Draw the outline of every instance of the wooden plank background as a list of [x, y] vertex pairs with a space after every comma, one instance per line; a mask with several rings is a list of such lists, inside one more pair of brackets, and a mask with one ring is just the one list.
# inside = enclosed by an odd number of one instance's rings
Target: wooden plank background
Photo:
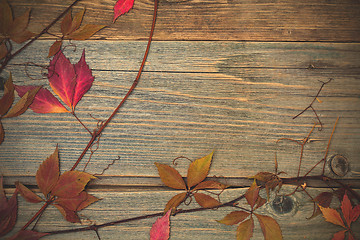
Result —
[[[139, 85], [119, 113], [104, 132], [99, 147], [85, 171], [99, 174], [114, 158], [121, 157], [103, 176], [89, 186], [94, 195], [103, 199], [82, 212], [84, 219], [88, 218], [98, 223], [160, 211], [176, 192], [164, 187], [159, 178], [154, 162], [170, 164], [178, 155], [196, 159], [215, 150], [210, 176], [223, 176], [225, 182], [242, 188], [228, 190], [221, 199], [225, 201], [244, 192], [250, 183], [247, 177], [262, 171], [272, 171], [274, 166], [274, 152], [278, 152], [279, 168], [290, 176], [296, 175], [300, 147], [286, 141], [276, 144], [277, 139], [284, 137], [300, 140], [307, 135], [316, 119], [310, 110], [295, 120], [291, 119], [310, 103], [324, 80], [334, 79], [323, 89], [315, 106], [324, 125], [324, 129], [313, 133], [305, 150], [302, 173], [323, 158], [335, 119], [340, 117], [328, 155], [342, 154], [349, 160], [350, 172], [343, 178], [359, 189], [360, 157], [360, 67], [360, 1], [196, 1], [164, 1], [160, 0], [158, 17], [151, 50]], [[111, 25], [87, 41], [73, 42], [76, 48], [69, 46], [64, 51], [74, 64], [80, 58], [82, 49], [86, 48], [86, 59], [96, 79], [91, 89], [75, 108], [78, 115], [90, 129], [96, 128], [96, 119], [105, 120], [123, 97], [135, 77], [144, 53], [152, 17], [153, 1], [136, 1], [132, 10], [112, 24], [112, 8], [116, 1], [81, 1], [74, 9], [75, 13], [86, 6], [84, 22]], [[0, 171], [10, 194], [16, 179], [30, 186], [36, 186], [35, 174], [39, 164], [59, 146], [62, 172], [70, 168], [88, 142], [89, 135], [70, 114], [38, 114], [28, 111], [20, 117], [3, 120], [6, 136], [5, 142], [0, 147]], [[311, 215], [312, 205], [303, 194], [294, 195], [297, 212], [281, 215], [274, 213], [269, 203], [263, 210], [278, 219], [285, 239], [330, 239], [335, 230], [330, 223], [325, 223], [320, 217], [313, 220], [305, 220]], [[195, 239], [235, 239], [235, 227], [224, 226], [213, 220], [222, 218], [230, 209], [223, 209], [199, 214], [176, 216], [172, 224], [172, 239], [188, 239], [189, 234]], [[12, 61], [7, 70], [12, 72], [15, 84], [48, 85], [41, 69], [31, 64], [48, 65], [47, 52], [55, 38], [51, 36], [45, 36]], [[10, 2], [16, 15], [24, 12], [27, 7], [33, 9], [29, 29], [37, 33], [72, 1], [36, 0], [30, 1], [16, 0]], [[142, 239], [146, 239], [154, 219], [109, 228], [99, 231], [103, 239]], [[39, 226], [39, 230], [49, 230], [53, 226], [60, 230], [73, 226], [62, 221], [55, 209], [47, 212]], [[40, 206], [30, 205], [20, 199], [19, 221], [15, 230], [19, 229]], [[90, 232], [69, 236], [78, 239], [96, 239], [95, 234]], [[315, 195], [323, 190], [321, 183], [313, 182], [309, 191]], [[179, 161], [177, 168], [181, 174], [186, 175], [188, 161]], [[257, 225], [253, 239], [262, 239], [261, 229]], [[49, 32], [59, 34], [59, 24]], [[359, 237], [360, 227], [355, 224], [354, 231]], [[335, 177], [326, 164], [326, 171], [330, 176]], [[61, 239], [68, 236], [60, 235], [50, 238]], [[87, 157], [78, 168], [83, 169]], [[284, 193], [292, 191], [289, 187], [284, 189]], [[7, 71], [1, 76], [6, 79]], [[30, 63], [26, 69], [23, 63]]]

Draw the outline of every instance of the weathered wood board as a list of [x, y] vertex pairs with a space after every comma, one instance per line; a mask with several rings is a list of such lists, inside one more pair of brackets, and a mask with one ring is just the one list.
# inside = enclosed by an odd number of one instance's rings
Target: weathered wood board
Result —
[[[312, 111], [308, 111], [296, 119], [292, 118], [311, 103], [322, 83], [332, 79], [323, 89], [314, 106], [324, 126], [322, 131], [314, 130], [305, 149], [302, 165], [302, 175], [324, 157], [334, 123], [340, 117], [330, 145], [325, 171], [330, 177], [340, 178], [330, 171], [328, 160], [336, 153], [347, 157], [351, 169], [342, 179], [356, 188], [360, 188], [360, 17], [360, 2], [355, 0], [287, 1], [245, 0], [185, 1], [161, 0], [153, 42], [139, 85], [102, 135], [99, 148], [92, 157], [85, 171], [98, 174], [115, 159], [120, 157], [106, 172], [89, 186], [91, 193], [103, 200], [80, 212], [85, 224], [100, 223], [162, 211], [169, 199], [178, 192], [162, 186], [154, 161], [171, 165], [173, 159], [180, 156], [195, 159], [215, 151], [209, 176], [221, 176], [221, 180], [235, 187], [224, 192], [221, 199], [227, 201], [245, 192], [251, 182], [247, 177], [262, 171], [273, 171], [276, 152], [280, 171], [285, 171], [288, 177], [296, 176], [301, 147], [289, 141], [275, 142], [281, 138], [304, 139], [317, 119]], [[144, 53], [153, 11], [153, 1], [136, 0], [133, 10], [111, 23], [115, 0], [82, 1], [74, 7], [74, 13], [86, 6], [85, 23], [110, 25], [87, 41], [65, 43], [65, 54], [74, 63], [79, 60], [82, 50], [86, 48], [86, 59], [95, 77], [93, 86], [76, 107], [76, 113], [89, 129], [95, 129], [98, 119], [106, 120], [125, 94], [135, 78]], [[5, 141], [0, 146], [0, 174], [4, 175], [4, 180], [7, 193], [14, 191], [14, 182], [18, 180], [36, 190], [35, 174], [40, 163], [50, 155], [58, 143], [62, 172], [70, 169], [91, 137], [70, 114], [36, 114], [30, 110], [15, 119], [1, 119], [5, 130]], [[310, 220], [313, 205], [304, 194], [297, 193], [293, 198], [295, 211], [287, 214], [275, 213], [270, 203], [260, 210], [274, 217], [279, 222], [285, 239], [329, 239], [338, 229], [320, 217]], [[219, 209], [200, 213], [179, 215], [172, 218], [171, 239], [234, 239], [236, 227], [226, 226], [215, 222], [234, 209]], [[41, 85], [50, 89], [42, 68], [33, 65], [49, 65], [48, 50], [54, 40], [54, 36], [44, 35], [11, 62], [1, 77], [5, 79], [11, 70], [15, 85]], [[11, 0], [15, 17], [31, 7], [30, 31], [39, 32], [73, 1], [47, 0]], [[155, 218], [102, 229], [99, 232], [102, 239], [148, 239], [150, 229]], [[38, 230], [68, 229], [75, 226], [62, 220], [57, 210], [51, 207], [41, 219]], [[20, 198], [19, 220], [14, 231], [21, 228], [41, 206], [27, 203]], [[83, 232], [78, 234], [52, 236], [48, 239], [97, 239], [95, 232]], [[307, 189], [314, 197], [324, 190], [325, 185], [317, 181], [310, 181]], [[179, 160], [176, 169], [185, 177], [188, 160]], [[263, 239], [260, 226], [255, 223], [254, 239]], [[58, 22], [49, 33], [60, 35], [60, 26]], [[358, 222], [353, 227], [356, 236], [360, 237], [360, 226]], [[87, 154], [77, 169], [82, 170], [89, 156]], [[283, 194], [291, 192], [292, 187], [285, 186]], [[312, 174], [321, 173], [320, 166]], [[190, 207], [197, 206], [194, 200]]]

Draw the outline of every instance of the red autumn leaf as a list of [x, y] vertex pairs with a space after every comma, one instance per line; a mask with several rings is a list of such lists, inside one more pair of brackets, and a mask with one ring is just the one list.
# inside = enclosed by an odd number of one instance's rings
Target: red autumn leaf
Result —
[[50, 191], [54, 188], [57, 183], [60, 174], [59, 167], [58, 147], [56, 146], [54, 153], [49, 156], [39, 167], [36, 174], [36, 178], [37, 184], [40, 189], [44, 195], [46, 197]]
[[322, 206], [323, 207], [329, 207], [331, 203], [333, 197], [333, 193], [329, 192], [322, 192], [316, 197], [315, 197], [313, 201], [317, 203], [316, 208], [311, 217], [310, 218], [310, 219], [315, 217], [321, 214], [321, 211], [318, 205]]
[[222, 190], [226, 188], [227, 186], [223, 184], [216, 181], [211, 181], [211, 180], [209, 181], [204, 181], [200, 183], [197, 185], [196, 186], [193, 190], [197, 190], [210, 189], [220, 189]]
[[345, 226], [339, 212], [338, 213], [335, 209], [329, 208], [325, 208], [321, 206], [319, 206], [321, 211], [322, 212], [325, 219], [327, 221], [336, 225], [337, 225], [341, 226], [345, 228]]
[[3, 118], [9, 118], [16, 117], [20, 115], [26, 111], [33, 102], [37, 94], [41, 88], [41, 86], [30, 89], [26, 92], [21, 98], [7, 113]]
[[155, 164], [158, 170], [159, 174], [160, 177], [162, 181], [166, 186], [176, 189], [185, 189], [186, 191], [186, 186], [184, 181], [183, 179], [177, 170], [167, 165], [155, 162]]
[[226, 215], [223, 219], [218, 221], [220, 223], [228, 225], [234, 225], [239, 223], [240, 222], [244, 221], [250, 214], [250, 213], [243, 211], [234, 211]]
[[78, 63], [74, 65], [70, 63], [69, 59], [65, 57], [61, 50], [54, 56], [50, 63], [49, 70], [49, 82], [51, 87], [64, 103], [68, 106], [74, 111], [75, 106], [82, 97], [90, 88], [94, 79], [95, 78], [91, 75], [91, 71], [85, 61], [85, 50], [84, 50], [81, 58]]
[[58, 209], [65, 219], [66, 220], [73, 223], [79, 223], [81, 222], [79, 217], [76, 211], [74, 211], [67, 209], [67, 208], [57, 204], [54, 204], [54, 206]]
[[208, 174], [210, 167], [213, 154], [213, 152], [208, 155], [199, 159], [196, 160], [191, 163], [188, 169], [187, 178], [188, 187], [190, 188], [195, 185], [198, 184], [205, 179]]
[[173, 208], [177, 208], [184, 200], [187, 194], [188, 193], [180, 193], [176, 195], [170, 199], [166, 205], [166, 206], [164, 210], [166, 213], [169, 209], [170, 210]]
[[84, 191], [81, 192], [81, 193], [73, 197], [58, 197], [60, 198], [56, 199], [55, 204], [61, 205], [61, 206], [73, 211], [79, 211], [85, 208], [90, 205], [90, 204], [99, 200], [99, 199], [91, 195]]
[[73, 101], [74, 91], [76, 84], [76, 75], [74, 67], [71, 63], [70, 60], [65, 57], [61, 50], [53, 57], [54, 58], [50, 61], [50, 65], [48, 69], [48, 77], [50, 85], [53, 90], [68, 107], [73, 108], [72, 101]]
[[78, 29], [67, 36], [67, 38], [74, 40], [84, 40], [88, 39], [97, 32], [102, 29], [106, 27], [106, 25], [102, 25], [86, 24]]
[[151, 229], [150, 232], [150, 240], [165, 240], [169, 239], [170, 233], [170, 218], [171, 210], [170, 210], [162, 217], [157, 219], [155, 223], [153, 224]]
[[49, 235], [49, 233], [45, 233], [33, 231], [27, 230], [20, 230], [19, 232], [14, 235], [10, 238], [7, 240], [37, 240], [47, 235]]
[[254, 225], [254, 221], [252, 217], [251, 218], [245, 221], [240, 224], [239, 225], [237, 229], [237, 235], [236, 233], [237, 239], [238, 240], [248, 240], [252, 237], [253, 233]]
[[85, 60], [85, 50], [84, 48], [82, 55], [82, 56], [78, 63], [74, 65], [75, 70], [77, 77], [77, 84], [76, 84], [74, 92], [73, 105], [75, 107], [82, 97], [91, 87], [94, 80], [94, 78], [90, 69]]
[[206, 208], [212, 208], [221, 205], [221, 203], [217, 200], [210, 196], [202, 193], [193, 193], [194, 196], [196, 201], [201, 207]]
[[10, 108], [13, 103], [14, 99], [14, 86], [12, 81], [12, 77], [11, 72], [8, 79], [4, 85], [4, 92], [3, 96], [0, 100], [0, 117], [4, 115]]
[[[41, 88], [37, 93], [31, 105], [30, 104], [30, 109], [37, 113], [54, 113], [69, 112], [53, 95], [50, 91], [44, 88]], [[15, 89], [20, 97], [24, 96], [26, 92], [35, 88], [37, 87], [35, 86], [19, 86], [15, 85]]]
[[17, 181], [15, 184], [17, 189], [21, 195], [27, 202], [34, 203], [38, 203], [43, 201], [43, 199], [41, 198], [25, 186], [21, 183]]
[[353, 236], [351, 232], [349, 232], [348, 239], [349, 240], [356, 240], [354, 236]]
[[341, 208], [343, 215], [348, 227], [349, 225], [349, 228], [352, 221], [351, 217], [352, 207], [351, 203], [347, 195], [348, 194], [345, 194], [342, 201], [341, 206]]
[[48, 58], [53, 56], [60, 51], [62, 44], [62, 40], [56, 40], [52, 45], [49, 50], [48, 56], [47, 56]]
[[340, 231], [334, 234], [332, 240], [344, 240], [345, 238], [345, 234], [347, 230], [344, 230]]
[[250, 187], [245, 194], [245, 197], [248, 203], [251, 207], [253, 210], [253, 208], [256, 203], [259, 196], [259, 188], [256, 183], [256, 181], [255, 179], [253, 183]]
[[135, 0], [118, 0], [115, 5], [114, 8], [114, 13], [113, 22], [120, 16], [128, 12], [133, 7], [134, 1]]
[[68, 198], [70, 197], [74, 197], [84, 190], [85, 187], [90, 180], [95, 178], [94, 176], [90, 174], [85, 172], [75, 171], [68, 171], [60, 175], [60, 176], [58, 181], [55, 187], [52, 189], [51, 194], [58, 197]]
[[0, 185], [0, 237], [5, 235], [12, 230], [16, 222], [17, 216], [17, 191], [15, 191], [10, 199], [11, 200], [8, 200], [5, 194], [5, 192], [3, 188], [3, 179], [1, 176]]
[[258, 219], [264, 236], [265, 240], [274, 240], [272, 239], [282, 240], [282, 233], [280, 227], [276, 221], [276, 220], [271, 217], [254, 213], [255, 215]]
[[353, 209], [352, 209], [350, 218], [352, 222], [355, 222], [358, 218], [360, 214], [360, 205], [355, 206]]

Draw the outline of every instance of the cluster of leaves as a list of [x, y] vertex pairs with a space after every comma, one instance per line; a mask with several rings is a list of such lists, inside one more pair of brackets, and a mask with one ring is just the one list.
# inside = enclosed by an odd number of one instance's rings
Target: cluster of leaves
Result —
[[353, 207], [349, 198], [347, 194], [345, 193], [342, 200], [341, 204], [341, 208], [342, 218], [339, 212], [335, 209], [327, 207], [322, 207], [320, 204], [319, 207], [326, 221], [342, 227], [346, 230], [342, 230], [335, 233], [333, 237], [333, 240], [344, 240], [346, 232], [348, 232], [348, 239], [351, 240], [355, 240], [355, 238], [351, 230], [351, 224], [357, 220], [360, 214], [360, 205], [355, 205], [357, 206]]
[[81, 221], [77, 213], [77, 212], [85, 208], [91, 204], [99, 200], [99, 199], [92, 195], [87, 193], [84, 189], [85, 187], [91, 179], [95, 179], [95, 177], [89, 173], [77, 171], [67, 171], [60, 175], [59, 165], [58, 148], [57, 146], [54, 153], [49, 156], [39, 167], [36, 174], [36, 178], [37, 184], [44, 196], [44, 198], [42, 198], [21, 183], [16, 181], [16, 188], [24, 199], [29, 202], [32, 203], [46, 202], [56, 207], [61, 213], [67, 221], [75, 223]]
[[10, 6], [6, 0], [1, 0], [0, 3], [0, 60], [7, 56], [7, 55], [11, 50], [12, 46], [10, 40], [14, 41], [16, 43], [22, 43], [28, 40], [35, 34], [27, 30], [29, 20], [30, 10], [28, 10], [22, 15], [13, 19], [12, 10]]
[[282, 233], [279, 225], [276, 220], [269, 216], [259, 214], [254, 212], [256, 210], [265, 204], [266, 200], [259, 195], [260, 188], [256, 183], [256, 179], [251, 186], [247, 191], [245, 195], [247, 202], [252, 209], [248, 211], [240, 210], [242, 211], [234, 211], [225, 216], [223, 219], [217, 222], [228, 225], [234, 225], [240, 223], [237, 229], [237, 240], [247, 240], [251, 238], [253, 234], [254, 228], [254, 222], [253, 215], [255, 215], [259, 221], [265, 240], [271, 240], [275, 239], [282, 240]]
[[166, 212], [171, 209], [176, 208], [188, 198], [194, 197], [196, 201], [201, 207], [208, 208], [212, 208], [217, 206], [221, 204], [218, 200], [206, 194], [197, 192], [200, 190], [213, 189], [225, 190], [226, 185], [216, 181], [204, 181], [208, 174], [212, 160], [213, 152], [208, 155], [198, 159], [192, 162], [189, 166], [187, 174], [187, 185], [183, 178], [177, 170], [172, 167], [168, 165], [159, 163], [155, 163], [159, 173], [160, 178], [165, 185], [171, 188], [176, 189], [185, 190], [185, 192], [177, 194], [169, 200], [165, 207], [164, 211]]
[[[53, 57], [48, 68], [48, 78], [50, 86], [56, 94], [70, 109], [69, 111], [50, 91], [45, 88], [41, 88], [36, 95], [30, 107], [35, 113], [54, 113], [69, 112], [74, 113], [76, 105], [87, 91], [91, 88], [94, 78], [90, 69], [85, 60], [85, 50], [83, 50], [82, 56], [78, 63], [74, 64], [71, 64], [70, 60], [66, 58], [64, 54], [60, 51]], [[36, 86], [15, 86], [15, 89], [21, 98], [27, 91], [37, 88]]]
[[87, 40], [97, 32], [107, 26], [106, 25], [86, 24], [80, 27], [85, 12], [85, 8], [79, 12], [72, 18], [71, 11], [64, 17], [61, 23], [61, 29], [62, 37], [58, 40], [53, 43], [49, 50], [48, 57], [52, 57], [53, 56], [60, 51], [64, 39], [65, 40]]
[[24, 113], [27, 109], [32, 103], [36, 95], [41, 88], [41, 86], [28, 89], [23, 93], [20, 100], [12, 107], [14, 100], [14, 91], [15, 87], [12, 80], [12, 76], [10, 72], [10, 75], [4, 86], [4, 93], [0, 101], [0, 145], [3, 141], [5, 136], [5, 132], [1, 120], [7, 118], [11, 118], [16, 117]]

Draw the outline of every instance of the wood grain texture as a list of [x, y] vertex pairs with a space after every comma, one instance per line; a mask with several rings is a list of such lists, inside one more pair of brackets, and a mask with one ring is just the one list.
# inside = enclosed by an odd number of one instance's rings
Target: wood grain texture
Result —
[[[297, 173], [300, 146], [284, 141], [276, 144], [277, 139], [285, 137], [300, 140], [307, 136], [315, 120], [314, 114], [309, 111], [297, 119], [291, 119], [309, 104], [321, 85], [320, 81], [334, 80], [325, 87], [319, 98], [324, 102], [314, 104], [324, 124], [323, 131], [314, 131], [305, 150], [302, 174], [323, 158], [333, 125], [337, 117], [341, 117], [331, 144], [329, 155], [342, 154], [348, 158], [352, 170], [345, 178], [357, 178], [360, 167], [358, 146], [360, 142], [359, 122], [360, 112], [359, 63], [358, 44], [300, 43], [253, 43], [215, 42], [154, 42], [145, 70], [138, 87], [118, 115], [105, 131], [101, 139], [99, 149], [94, 155], [87, 169], [90, 173], [100, 173], [114, 158], [121, 157], [105, 174], [111, 176], [131, 176], [154, 177], [159, 176], [153, 162], [169, 164], [178, 156], [186, 156], [194, 160], [216, 150], [210, 175], [241, 178], [253, 175], [259, 171], [272, 171], [274, 166], [274, 152], [278, 152], [279, 168], [292, 176]], [[34, 176], [38, 165], [59, 145], [62, 170], [69, 169], [87, 143], [89, 135], [70, 114], [38, 114], [28, 111], [20, 117], [3, 121], [7, 139], [0, 147], [1, 172], [8, 176]], [[75, 43], [80, 50], [86, 45], [86, 58], [95, 76], [94, 85], [77, 106], [78, 115], [90, 129], [95, 128], [97, 122], [89, 114], [98, 119], [106, 119], [132, 83], [143, 51], [144, 42], [90, 42]], [[51, 41], [42, 41], [14, 60], [9, 68], [16, 84], [47, 84], [46, 80], [32, 80], [27, 77], [23, 67], [15, 64], [30, 61], [46, 65], [48, 61], [45, 56]], [[80, 51], [74, 52], [69, 48], [66, 53], [74, 63], [80, 58]], [[34, 77], [41, 78], [41, 70], [31, 66], [27, 71]], [[188, 161], [179, 161], [178, 170], [185, 175]], [[180, 57], [169, 52], [180, 52]], [[20, 161], [24, 167], [13, 164]], [[203, 50], [211, 48], [211, 53]], [[86, 161], [86, 156], [82, 164], [81, 169]], [[328, 164], [325, 171], [329, 172]], [[320, 173], [320, 168], [314, 172]]]
[[[100, 202], [90, 205], [87, 209], [80, 212], [85, 225], [95, 222], [99, 224], [111, 221], [155, 213], [162, 211], [167, 201], [179, 191], [166, 191], [142, 191], [120, 192], [90, 192], [96, 196], [102, 198]], [[257, 211], [257, 213], [263, 214], [271, 216], [277, 220], [281, 227], [284, 239], [330, 239], [335, 232], [341, 229], [327, 222], [320, 216], [310, 220], [305, 219], [312, 215], [313, 208], [313, 204], [306, 199], [300, 192], [291, 197], [295, 209], [289, 213], [280, 214], [275, 212], [271, 201]], [[195, 213], [189, 213], [171, 217], [171, 239], [189, 239], [190, 235], [192, 239], [235, 239], [236, 231], [236, 226], [229, 226], [221, 224], [215, 221], [221, 219], [227, 214], [236, 209], [229, 208], [222, 208], [222, 209], [206, 211]], [[151, 226], [155, 221], [155, 218], [154, 218], [123, 224], [116, 226], [100, 229], [99, 232], [101, 239], [148, 239], [149, 233]], [[59, 212], [54, 207], [50, 207], [43, 216], [37, 231], [48, 231], [81, 227], [80, 223], [75, 225], [62, 220]], [[21, 201], [20, 208], [22, 214], [19, 219], [15, 231], [24, 225], [29, 216], [33, 214], [42, 205], [36, 204], [31, 204]], [[94, 232], [89, 231], [74, 234], [56, 235], [45, 238], [46, 239], [63, 239], [69, 237], [73, 239], [97, 239]], [[230, 200], [244, 193], [247, 189], [231, 189], [226, 191], [222, 195], [221, 200], [224, 201]], [[254, 239], [263, 239], [259, 224], [255, 219], [255, 224]], [[315, 196], [328, 189], [312, 189], [308, 188], [309, 193]], [[352, 227], [357, 237], [360, 233], [359, 223], [355, 223]], [[183, 209], [194, 208], [198, 207], [194, 200], [189, 206], [182, 206]], [[291, 191], [291, 188], [284, 187], [284, 193]], [[247, 207], [242, 200], [240, 206]]]
[[[154, 39], [159, 40], [224, 40], [269, 41], [311, 41], [360, 42], [360, 3], [356, 0], [344, 0], [298, 1], [294, 0], [288, 1], [280, 1], [260, 0], [256, 1], [244, 0], [218, 0], [214, 1], [200, 0], [185, 1], [181, 0], [161, 0], [159, 4], [159, 10]], [[138, 40], [147, 38], [151, 23], [153, 8], [153, 1], [143, 0], [137, 0], [132, 10], [124, 16], [120, 17], [114, 25], [112, 21], [114, 0], [98, 0], [94, 1], [81, 1], [73, 10], [78, 11], [86, 5], [85, 23], [110, 25], [91, 39], [116, 40]], [[69, 0], [59, 1], [53, 0], [12, 0], [11, 3], [19, 14], [27, 8], [32, 8], [30, 27], [34, 32], [39, 32], [73, 1]], [[50, 32], [54, 34], [59, 34], [60, 28], [58, 24]]]

